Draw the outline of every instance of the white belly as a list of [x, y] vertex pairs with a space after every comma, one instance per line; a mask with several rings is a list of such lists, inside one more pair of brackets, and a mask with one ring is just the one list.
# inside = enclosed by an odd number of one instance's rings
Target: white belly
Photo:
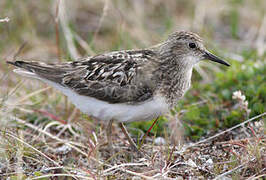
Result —
[[163, 97], [159, 96], [155, 96], [153, 99], [142, 102], [144, 103], [132, 104], [123, 103], [111, 104], [106, 102], [95, 98], [80, 95], [69, 89], [61, 86], [57, 84], [50, 81], [44, 80], [45, 82], [54, 87], [60, 91], [69, 98], [70, 101], [79, 109], [84, 113], [104, 121], [108, 121], [112, 119], [115, 121], [122, 122], [143, 121], [150, 120], [168, 112], [168, 106]]

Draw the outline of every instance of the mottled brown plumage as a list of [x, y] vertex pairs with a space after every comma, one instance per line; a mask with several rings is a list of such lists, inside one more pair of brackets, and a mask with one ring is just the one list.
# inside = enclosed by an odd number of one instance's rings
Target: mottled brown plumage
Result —
[[157, 58], [153, 51], [149, 50], [137, 50], [133, 51], [121, 51], [108, 53], [91, 57], [84, 58], [74, 62], [58, 64], [46, 64], [39, 62], [31, 62], [17, 61], [13, 63], [14, 65], [25, 69], [39, 76], [69, 88], [81, 95], [93, 97], [110, 103], [135, 103], [144, 101], [152, 97], [156, 86], [155, 82], [151, 83], [152, 79], [151, 75], [147, 76], [147, 71], [154, 71], [159, 68], [159, 63], [151, 60]]
[[[120, 122], [126, 122], [140, 120], [148, 120], [157, 116], [164, 114], [166, 109], [170, 110], [188, 89], [190, 85], [193, 66], [201, 60], [207, 59], [229, 66], [229, 64], [210, 53], [203, 45], [199, 36], [193, 33], [184, 31], [180, 31], [170, 35], [166, 41], [153, 47], [141, 50], [128, 50], [111, 52], [95, 56], [87, 57], [73, 62], [57, 64], [47, 64], [40, 62], [29, 62], [23, 61], [7, 62], [21, 68], [16, 72], [40, 79], [45, 81], [56, 87], [69, 97], [72, 102], [84, 112], [95, 117], [108, 121], [116, 120]], [[89, 107], [92, 103], [98, 104], [99, 111]], [[114, 111], [121, 111], [117, 116]], [[87, 102], [82, 100], [87, 97]], [[146, 112], [141, 109], [146, 107]], [[81, 98], [78, 101], [76, 97]]]

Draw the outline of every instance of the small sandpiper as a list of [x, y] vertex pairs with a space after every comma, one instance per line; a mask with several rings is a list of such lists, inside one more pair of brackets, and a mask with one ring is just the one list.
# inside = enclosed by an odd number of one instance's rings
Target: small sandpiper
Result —
[[206, 59], [228, 66], [231, 66], [227, 62], [212, 54], [205, 48], [200, 37], [193, 32], [179, 31], [169, 35], [167, 40], [159, 44], [146, 49], [134, 50], [126, 50], [110, 52], [94, 56], [85, 57], [77, 61], [62, 63], [47, 63], [32, 61], [22, 61], [6, 62], [19, 67], [13, 72], [29, 77], [38, 79], [57, 89], [67, 96], [72, 103], [84, 113], [97, 119], [108, 122], [107, 131], [107, 138], [109, 143], [112, 147], [111, 131], [113, 121], [118, 122], [134, 150], [137, 150], [137, 146], [130, 137], [123, 124], [124, 122], [143, 121], [154, 119], [166, 113], [175, 106], [179, 99], [181, 99], [190, 86], [193, 66], [200, 61]]

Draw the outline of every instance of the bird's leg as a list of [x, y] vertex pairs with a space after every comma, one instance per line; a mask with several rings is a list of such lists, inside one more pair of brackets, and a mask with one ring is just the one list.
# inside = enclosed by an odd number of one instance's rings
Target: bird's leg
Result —
[[111, 151], [112, 149], [113, 151], [113, 147], [112, 134], [112, 127], [113, 119], [111, 119], [108, 123], [106, 131], [107, 133], [107, 137], [108, 145]]
[[123, 123], [119, 123], [119, 126], [126, 137], [134, 150], [137, 152], [139, 152], [139, 151], [136, 144], [135, 144], [133, 140], [130, 136], [126, 128]]

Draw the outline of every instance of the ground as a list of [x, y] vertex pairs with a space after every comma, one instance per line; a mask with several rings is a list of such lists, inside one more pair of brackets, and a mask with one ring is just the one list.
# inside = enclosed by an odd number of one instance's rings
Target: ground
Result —
[[[266, 111], [266, 79], [265, 72], [266, 26], [265, 1], [222, 0], [212, 1], [181, 0], [131, 1], [110, 1], [106, 0], [88, 1], [53, 0], [25, 1], [3, 0], [0, 4], [0, 122], [0, 179], [146, 179], [265, 179], [266, 169], [265, 123]], [[70, 61], [80, 57], [114, 50], [142, 48], [153, 45], [165, 39], [167, 35], [176, 30], [188, 30], [196, 32], [202, 36], [208, 49], [231, 63], [229, 68], [206, 62], [200, 63], [193, 72], [192, 86], [185, 96], [170, 113], [160, 118], [151, 131], [147, 132], [154, 121], [128, 123], [127, 127], [131, 135], [140, 147], [141, 154], [133, 152], [117, 124], [112, 125], [115, 153], [111, 154], [106, 144], [105, 129], [106, 125], [81, 113], [63, 95], [39, 81], [22, 78], [12, 72], [12, 67], [7, 65], [5, 61], [18, 59], [51, 62]], [[146, 138], [142, 141], [143, 134], [147, 134]]]

